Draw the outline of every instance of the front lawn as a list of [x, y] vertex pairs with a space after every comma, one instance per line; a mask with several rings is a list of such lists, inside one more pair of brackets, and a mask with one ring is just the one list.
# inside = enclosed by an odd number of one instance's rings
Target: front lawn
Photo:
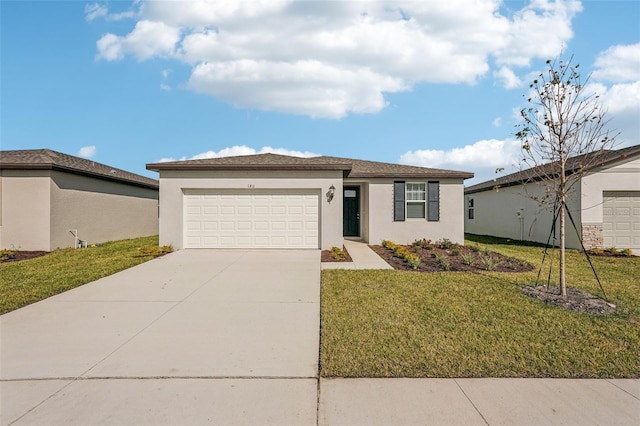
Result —
[[153, 256], [138, 257], [138, 248], [158, 245], [158, 236], [147, 237], [106, 243], [99, 246], [79, 249], [59, 249], [44, 256], [24, 261], [0, 263], [0, 314], [8, 312], [87, 283], [150, 260]]
[[[472, 272], [447, 272], [425, 273], [395, 271], [324, 270], [322, 274], [321, 343], [321, 375], [327, 377], [640, 377], [640, 259], [603, 257], [592, 258], [609, 300], [619, 307], [611, 317], [576, 313], [543, 303], [521, 293], [522, 287], [535, 281], [542, 254], [542, 247], [520, 245], [506, 240], [471, 237], [467, 244], [474, 244], [537, 265], [534, 271], [524, 273]], [[576, 251], [568, 251], [568, 284], [602, 296], [584, 255]], [[557, 251], [552, 254], [557, 268]]]

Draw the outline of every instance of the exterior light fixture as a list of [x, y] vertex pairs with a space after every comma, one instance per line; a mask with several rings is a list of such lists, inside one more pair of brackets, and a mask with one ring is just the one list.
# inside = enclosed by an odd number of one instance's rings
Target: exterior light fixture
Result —
[[335, 194], [335, 190], [336, 188], [332, 184], [329, 188], [328, 192], [326, 194], [327, 201], [329, 204], [332, 200]]

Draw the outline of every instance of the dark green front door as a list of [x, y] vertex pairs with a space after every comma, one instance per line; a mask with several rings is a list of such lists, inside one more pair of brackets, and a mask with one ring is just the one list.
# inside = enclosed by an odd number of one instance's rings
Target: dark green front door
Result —
[[345, 186], [343, 189], [343, 236], [360, 236], [360, 210], [359, 187], [355, 186]]

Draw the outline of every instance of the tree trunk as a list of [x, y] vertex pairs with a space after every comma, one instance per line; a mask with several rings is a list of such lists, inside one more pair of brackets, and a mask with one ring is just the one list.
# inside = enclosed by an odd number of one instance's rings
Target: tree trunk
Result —
[[559, 268], [560, 272], [560, 285], [561, 295], [566, 298], [567, 292], [566, 286], [565, 267], [565, 207], [566, 209], [564, 193], [562, 195], [561, 199], [560, 212], [560, 264]]

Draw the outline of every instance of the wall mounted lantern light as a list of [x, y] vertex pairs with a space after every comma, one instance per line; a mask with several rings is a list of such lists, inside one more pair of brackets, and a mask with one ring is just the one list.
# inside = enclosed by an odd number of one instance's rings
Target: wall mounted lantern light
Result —
[[329, 188], [328, 192], [326, 194], [327, 201], [329, 204], [332, 200], [335, 194], [335, 189], [334, 185], [331, 185]]

